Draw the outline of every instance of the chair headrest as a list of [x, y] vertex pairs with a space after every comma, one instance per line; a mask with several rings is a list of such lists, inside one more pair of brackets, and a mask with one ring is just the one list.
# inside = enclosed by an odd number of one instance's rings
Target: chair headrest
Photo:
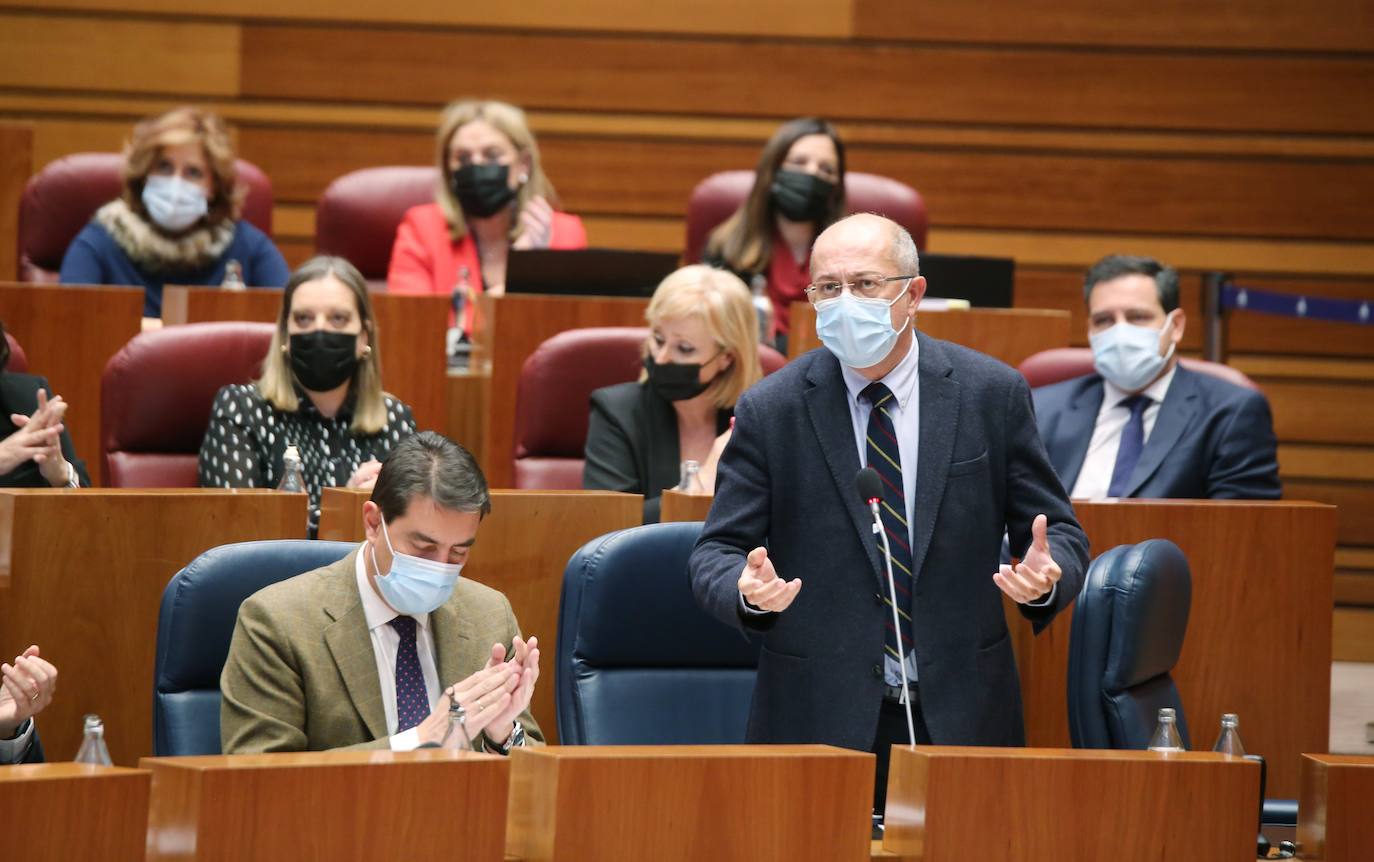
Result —
[[1121, 546], [1102, 555], [1092, 564], [1086, 589], [1114, 592], [1109, 646], [1102, 687], [1106, 692], [1118, 692], [1170, 672], [1177, 663], [1185, 639], [1191, 602], [1191, 577], [1187, 559], [1177, 545], [1165, 539], [1153, 539], [1131, 546]]
[[318, 252], [347, 257], [368, 280], [385, 280], [398, 227], [409, 208], [435, 201], [438, 170], [431, 166], [383, 166], [354, 171], [336, 179], [326, 188], [317, 205], [316, 224], [316, 246]]

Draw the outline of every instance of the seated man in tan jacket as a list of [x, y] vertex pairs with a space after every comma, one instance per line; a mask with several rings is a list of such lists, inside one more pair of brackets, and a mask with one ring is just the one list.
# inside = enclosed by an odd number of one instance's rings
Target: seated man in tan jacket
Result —
[[401, 441], [384, 462], [363, 515], [366, 541], [342, 561], [262, 589], [241, 605], [222, 679], [221, 735], [224, 754], [364, 747], [407, 750], [444, 741], [454, 698], [465, 710], [467, 731], [476, 746], [499, 754], [543, 736], [527, 710], [539, 672], [538, 639], [523, 640], [509, 602], [500, 592], [459, 577], [491, 501], [486, 480], [470, 453], [434, 432], [422, 432]]

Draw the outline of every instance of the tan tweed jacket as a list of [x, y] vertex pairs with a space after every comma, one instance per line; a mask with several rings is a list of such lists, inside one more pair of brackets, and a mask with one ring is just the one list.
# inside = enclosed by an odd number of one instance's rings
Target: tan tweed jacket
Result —
[[[321, 750], [349, 747], [386, 749], [389, 744], [377, 668], [357, 584], [355, 551], [341, 561], [264, 588], [241, 605], [222, 678], [221, 737], [224, 754]], [[463, 578], [448, 602], [430, 615], [439, 679], [444, 687], [461, 680], [484, 666], [494, 642], [509, 644], [521, 632], [508, 601], [500, 592]], [[543, 737], [528, 710], [518, 718], [533, 741]]]

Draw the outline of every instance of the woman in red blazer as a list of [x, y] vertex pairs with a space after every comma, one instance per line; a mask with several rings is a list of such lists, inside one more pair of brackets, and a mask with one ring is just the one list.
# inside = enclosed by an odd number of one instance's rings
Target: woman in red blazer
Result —
[[[440, 180], [435, 203], [410, 208], [397, 231], [388, 274], [388, 290], [395, 293], [448, 294], [456, 291], [466, 299], [485, 291], [497, 296], [504, 291], [507, 255], [511, 249], [578, 249], [587, 247], [586, 232], [579, 217], [556, 211], [557, 195], [541, 168], [538, 148], [522, 110], [503, 102], [466, 100], [452, 103], [443, 112], [437, 136]], [[469, 336], [473, 331], [474, 302], [463, 301], [461, 323], [451, 315], [450, 324], [461, 326]]]

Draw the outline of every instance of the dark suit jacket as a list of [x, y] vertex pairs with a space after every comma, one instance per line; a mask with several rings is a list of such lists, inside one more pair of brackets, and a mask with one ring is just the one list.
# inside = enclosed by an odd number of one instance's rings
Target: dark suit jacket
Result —
[[[1156, 421], [1131, 477], [1125, 496], [1142, 498], [1229, 499], [1278, 499], [1281, 495], [1275, 439], [1268, 401], [1261, 393], [1179, 366], [1160, 407]], [[1064, 487], [1071, 490], [1079, 477], [1104, 395], [1103, 378], [1094, 374], [1038, 388], [1033, 393], [1036, 417], [1045, 447]]]
[[[589, 423], [586, 441], [583, 487], [644, 494], [644, 523], [659, 522], [662, 489], [676, 487], [680, 480], [680, 446], [676, 413], [671, 403], [658, 396], [648, 384], [630, 382], [602, 388], [592, 393]], [[717, 419], [717, 435], [728, 428], [732, 410], [720, 410]]]
[[[882, 667], [886, 581], [867, 508], [859, 499], [853, 482], [860, 465], [840, 364], [828, 350], [811, 351], [750, 389], [737, 405], [735, 431], [719, 465], [716, 498], [689, 566], [692, 586], [701, 605], [728, 625], [765, 632], [746, 739], [766, 743], [815, 742], [871, 750], [884, 691]], [[1024, 728], [1017, 674], [1000, 591], [994, 581], [1004, 529], [1019, 550], [1029, 545], [1031, 523], [1038, 513], [1048, 514], [1051, 553], [1064, 572], [1053, 602], [1042, 608], [1020, 608], [1039, 630], [1078, 595], [1087, 563], [1087, 542], [1036, 434], [1028, 387], [1019, 373], [985, 355], [919, 334], [919, 431], [913, 551], [915, 581], [912, 610], [922, 711], [933, 741], [942, 744], [1023, 745]], [[765, 544], [780, 576], [804, 581], [796, 602], [783, 613], [743, 618], [736, 584], [748, 550]]]
[[[37, 391], [42, 388], [52, 395], [51, 388], [45, 378], [33, 375], [5, 372], [0, 374], [0, 439], [6, 438], [19, 429], [10, 419], [11, 414], [32, 415], [37, 409]], [[51, 487], [40, 473], [38, 464], [30, 460], [9, 473], [0, 476], [0, 487]], [[68, 432], [64, 429], [60, 436], [60, 444], [64, 457], [77, 471], [81, 486], [89, 487], [91, 483], [83, 461], [77, 458]]]

